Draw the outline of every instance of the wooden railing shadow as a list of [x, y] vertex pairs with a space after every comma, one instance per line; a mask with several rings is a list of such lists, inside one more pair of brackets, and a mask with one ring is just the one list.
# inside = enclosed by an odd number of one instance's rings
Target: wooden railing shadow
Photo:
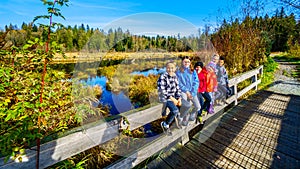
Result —
[[[203, 157], [206, 161], [210, 162], [209, 166], [218, 168], [220, 166], [216, 166], [213, 162], [218, 160], [223, 153], [228, 150], [228, 148], [237, 137], [246, 137], [240, 134], [244, 129], [245, 126], [253, 115], [254, 113], [258, 113], [259, 105], [265, 101], [268, 96], [262, 97], [257, 93], [256, 103], [251, 105], [248, 100], [244, 100], [240, 102], [237, 106], [235, 106], [226, 113], [226, 115], [220, 116], [211, 123], [208, 123], [207, 126], [196, 135], [194, 137], [191, 142], [187, 147], [196, 154]], [[242, 160], [242, 158], [249, 159], [245, 154], [239, 153], [239, 147], [231, 146], [232, 151], [236, 151], [241, 161], [248, 161], [246, 160]], [[208, 151], [209, 152], [214, 149], [214, 153], [211, 153], [210, 156], [198, 152]], [[249, 133], [255, 134], [255, 131], [246, 131]], [[244, 166], [239, 166], [242, 168]], [[265, 112], [261, 112], [262, 114]]]
[[[275, 149], [276, 153], [273, 155], [273, 159], [274, 159], [270, 168], [300, 168], [300, 150], [299, 146], [300, 140], [299, 136], [300, 134], [300, 120], [299, 122], [300, 116], [300, 96], [298, 95], [287, 95], [281, 94], [284, 96], [288, 98], [289, 98], [289, 100], [285, 110], [282, 117], [280, 117], [281, 121], [281, 126], [278, 137], [277, 141], [278, 143]], [[289, 160], [292, 159], [294, 160]]]
[[[40, 161], [40, 168], [44, 168], [52, 165], [93, 147], [104, 143], [120, 135], [119, 128], [121, 118], [117, 118], [109, 121], [101, 121], [94, 124], [88, 128], [80, 129], [68, 135], [46, 143], [41, 145]], [[148, 139], [151, 141], [145, 143], [145, 145], [133, 152], [128, 154], [123, 158], [107, 167], [108, 168], [132, 168], [153, 155], [157, 153], [174, 142], [181, 142], [183, 145], [189, 141], [189, 132], [199, 125], [194, 123], [183, 129], [175, 129], [172, 136], [161, 135], [153, 139]], [[237, 106], [238, 102], [238, 99], [243, 95], [252, 89], [257, 90], [257, 87], [261, 80], [263, 70], [263, 66], [260, 67], [237, 76], [229, 80], [229, 84], [234, 90], [234, 94], [225, 101], [229, 103], [215, 108], [216, 113], [213, 115], [208, 115], [205, 120], [208, 122], [213, 120], [217, 114], [221, 113], [224, 108], [232, 103]], [[136, 112], [126, 112], [119, 115], [126, 118], [130, 124], [130, 130], [133, 130], [137, 128], [161, 118], [161, 111], [162, 105], [158, 104], [148, 109]], [[33, 150], [26, 150], [26, 154], [28, 158], [28, 162], [17, 163], [11, 160], [5, 163], [2, 157], [0, 161], [0, 168], [35, 168], [36, 152]], [[252, 83], [238, 92], [238, 84], [248, 79], [252, 79]]]
[[[206, 122], [202, 130], [192, 137], [189, 143], [183, 147], [179, 146], [172, 150], [173, 151], [168, 159], [164, 159], [170, 168], [175, 168], [181, 165], [174, 161], [170, 162], [172, 159], [184, 161], [191, 161], [187, 162], [188, 168], [195, 168], [194, 165], [197, 168], [220, 168], [220, 166], [217, 166], [213, 163], [220, 159], [221, 154], [226, 151], [233, 141], [240, 133], [243, 129], [244, 126], [253, 114], [253, 109], [257, 109], [257, 105], [248, 105], [248, 102], [243, 100], [236, 106], [229, 110], [230, 112], [223, 116], [217, 116], [215, 120]], [[162, 166], [161, 160], [155, 160], [146, 166], [152, 168], [161, 168]], [[246, 106], [252, 107], [251, 111], [247, 111]], [[175, 157], [172, 153], [179, 155], [179, 159]], [[264, 102], [263, 98], [262, 100], [259, 100], [260, 104]], [[165, 152], [169, 153], [170, 149]], [[240, 168], [244, 168], [241, 165]]]
[[[236, 167], [244, 168], [248, 163], [248, 166], [254, 166], [258, 168], [299, 168], [300, 166], [299, 132], [300, 124], [299, 120], [300, 114], [300, 96], [275, 93], [270, 91], [260, 91], [247, 99], [242, 101], [236, 106], [229, 110], [226, 114], [215, 120], [197, 134], [193, 138], [186, 147], [200, 159], [205, 159], [209, 166], [213, 168], [220, 168], [214, 162], [220, 159], [221, 155], [225, 154], [232, 153], [230, 157], [236, 157], [239, 162], [235, 161], [231, 158], [226, 160], [236, 163]], [[265, 151], [270, 150], [270, 153], [274, 152], [271, 157], [263, 153], [255, 152], [255, 146], [248, 144], [251, 142], [263, 145]], [[272, 138], [258, 134], [262, 131], [269, 131], [272, 136]], [[280, 126], [280, 128], [272, 128], [272, 123], [269, 121], [275, 121], [279, 123], [274, 126]], [[247, 139], [246, 143], [239, 141]], [[251, 118], [254, 114], [257, 118]], [[254, 119], [263, 121], [263, 123], [260, 121], [254, 121]], [[202, 152], [210, 152], [209, 155]], [[249, 129], [249, 126], [253, 127], [254, 129]], [[276, 103], [282, 106], [274, 105]], [[235, 138], [239, 140], [234, 142]], [[254, 152], [250, 155], [248, 152]], [[205, 168], [205, 164], [201, 167]]]

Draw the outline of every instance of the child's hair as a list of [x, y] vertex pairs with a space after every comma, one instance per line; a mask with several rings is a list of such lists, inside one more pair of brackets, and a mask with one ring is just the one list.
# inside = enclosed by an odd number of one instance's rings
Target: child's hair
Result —
[[215, 58], [219, 60], [220, 56], [217, 54], [213, 54], [211, 60], [214, 60]]
[[204, 65], [203, 66], [203, 62], [197, 62], [194, 66], [194, 68], [195, 70], [197, 66], [200, 66], [202, 69]]
[[220, 56], [219, 59], [220, 60], [225, 60], [225, 57], [224, 56]]
[[173, 64], [176, 68], [176, 62], [175, 62], [172, 60], [168, 61], [166, 64], [166, 68], [169, 64]]
[[[192, 74], [194, 70], [193, 65], [192, 67], [192, 62], [190, 65], [190, 73]], [[188, 56], [183, 56], [182, 59], [182, 61], [186, 59], [189, 59], [191, 61], [190, 57]], [[184, 72], [184, 68], [183, 64], [181, 64], [180, 71], [180, 72]]]
[[211, 67], [215, 72], [216, 68], [216, 65], [212, 63], [209, 63], [206, 67], [208, 71], [209, 67]]

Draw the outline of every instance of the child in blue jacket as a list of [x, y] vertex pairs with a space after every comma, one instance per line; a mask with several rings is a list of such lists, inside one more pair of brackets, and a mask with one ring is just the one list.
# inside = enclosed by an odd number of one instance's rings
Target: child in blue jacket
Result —
[[[182, 58], [182, 63], [180, 69], [176, 71], [176, 74], [178, 78], [179, 84], [179, 88], [181, 89], [182, 93], [182, 97], [183, 103], [188, 103], [192, 102], [194, 106], [194, 107], [190, 115], [189, 116], [189, 111], [184, 108], [180, 109], [180, 113], [179, 120], [183, 126], [187, 126], [188, 122], [188, 120], [193, 122], [196, 118], [196, 114], [197, 115], [201, 108], [197, 95], [199, 84], [198, 76], [196, 72], [192, 66], [191, 67], [191, 62], [190, 57], [186, 56]], [[185, 106], [186, 108], [189, 106]]]

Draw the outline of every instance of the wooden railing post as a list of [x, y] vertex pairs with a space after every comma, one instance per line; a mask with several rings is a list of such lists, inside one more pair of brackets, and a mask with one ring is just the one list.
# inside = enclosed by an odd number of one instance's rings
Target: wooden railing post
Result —
[[189, 136], [187, 131], [181, 138], [181, 144], [184, 145], [188, 142], [189, 142]]
[[257, 74], [255, 74], [255, 78], [254, 82], [256, 83], [255, 87], [256, 92], [258, 89], [258, 84], [255, 82], [257, 82]]
[[239, 104], [238, 103], [238, 96], [237, 85], [237, 81], [235, 81], [234, 88], [235, 101], [235, 105]]
[[263, 76], [263, 66], [261, 66], [259, 73], [261, 74], [261, 79]]

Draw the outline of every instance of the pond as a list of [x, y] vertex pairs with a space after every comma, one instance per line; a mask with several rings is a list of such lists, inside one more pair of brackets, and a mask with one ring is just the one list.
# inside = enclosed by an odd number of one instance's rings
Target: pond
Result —
[[[102, 94], [99, 99], [98, 97], [99, 103], [99, 104], [103, 105], [107, 105], [110, 109], [110, 113], [111, 115], [115, 115], [134, 109], [139, 107], [141, 105], [134, 105], [128, 97], [122, 91], [117, 93], [107, 90], [106, 86], [107, 78], [104, 76], [91, 76], [86, 79], [81, 81], [83, 82], [90, 86], [94, 86], [97, 85], [101, 87], [102, 89]], [[155, 68], [138, 71], [134, 71], [130, 73], [133, 75], [141, 75], [148, 76], [151, 74], [156, 75], [161, 74], [167, 70], [165, 68], [161, 68], [153, 67]], [[56, 64], [52, 65], [52, 68], [55, 69], [61, 70], [71, 75], [76, 66], [73, 62], [69, 64]], [[151, 124], [146, 124], [142, 127], [144, 127], [145, 137], [150, 137], [155, 136], [159, 133], [155, 133], [152, 129], [152, 128]], [[86, 67], [94, 67], [89, 63], [84, 63], [79, 66]]]
[[[110, 114], [113, 115], [119, 114], [128, 111], [139, 107], [139, 105], [135, 105], [131, 103], [131, 101], [124, 93], [124, 92], [115, 93], [108, 90], [106, 90], [106, 86], [107, 78], [103, 76], [94, 76], [96, 77], [91, 77], [86, 80], [85, 83], [91, 86], [93, 86], [97, 85], [101, 86], [103, 92], [100, 98], [98, 98], [99, 100], [99, 104], [106, 105], [110, 106]], [[141, 71], [135, 71], [130, 74], [137, 75], [141, 75], [148, 76], [151, 74], [155, 75], [163, 73], [165, 70], [165, 68], [152, 68], [154, 69], [150, 69]]]
[[[106, 86], [107, 78], [104, 76], [95, 76], [91, 77], [91, 76], [85, 80], [81, 80], [83, 81], [88, 85], [93, 86], [98, 85], [102, 88], [102, 92], [103, 92], [100, 98], [98, 98], [99, 100], [99, 104], [106, 105], [110, 106], [110, 114], [113, 115], [119, 114], [139, 107], [139, 105], [133, 105], [128, 97], [122, 91], [118, 93], [114, 93], [108, 90], [106, 90]], [[79, 64], [73, 63], [69, 63], [53, 64], [52, 63], [51, 68], [63, 71], [67, 73], [68, 74], [72, 75], [72, 73], [76, 67], [92, 68], [97, 66], [101, 66], [98, 62], [94, 62], [90, 63], [86, 62], [83, 62]], [[155, 67], [153, 68], [140, 71], [134, 71], [130, 74], [137, 75], [141, 75], [148, 76], [151, 74], [156, 75], [165, 72], [165, 68], [159, 68]], [[118, 63], [111, 63], [107, 65], [113, 65]]]

